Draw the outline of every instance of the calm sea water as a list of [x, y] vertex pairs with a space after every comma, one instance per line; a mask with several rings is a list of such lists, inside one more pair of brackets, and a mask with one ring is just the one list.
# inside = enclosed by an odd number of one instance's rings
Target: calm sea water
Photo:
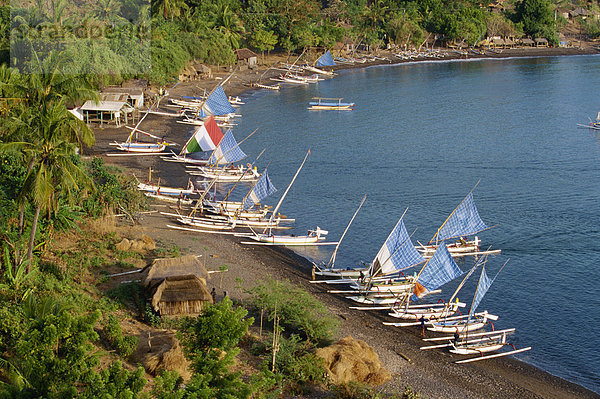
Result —
[[[338, 77], [306, 87], [287, 87], [278, 92], [258, 92], [249, 96], [240, 111], [244, 115], [234, 132], [239, 140], [258, 127], [258, 132], [241, 146], [252, 157], [267, 148], [258, 165], [268, 168], [272, 181], [279, 190], [267, 203], [275, 204], [310, 147], [312, 154], [284, 202], [281, 212], [297, 219], [295, 232], [302, 233], [317, 225], [330, 231], [330, 240], [338, 239], [365, 192], [368, 199], [340, 247], [337, 266], [357, 266], [360, 261], [371, 261], [406, 207], [405, 223], [414, 240], [428, 241], [448, 215], [480, 179], [473, 196], [483, 220], [493, 228], [480, 234], [484, 247], [502, 248], [502, 254], [487, 261], [490, 277], [510, 258], [478, 308], [500, 315], [495, 328], [517, 327], [512, 342], [518, 347], [533, 346], [533, 350], [517, 357], [551, 373], [600, 392], [600, 359], [598, 355], [600, 316], [600, 133], [575, 127], [577, 123], [585, 123], [600, 110], [600, 58], [596, 56], [566, 57], [409, 64], [342, 71]], [[307, 105], [312, 97], [342, 97], [357, 104], [354, 112], [307, 111]], [[318, 260], [327, 260], [333, 248], [310, 249], [305, 255]], [[478, 277], [473, 277], [460, 297], [469, 304]], [[466, 271], [475, 261], [468, 259], [458, 263]], [[453, 284], [444, 292], [449, 297]]]

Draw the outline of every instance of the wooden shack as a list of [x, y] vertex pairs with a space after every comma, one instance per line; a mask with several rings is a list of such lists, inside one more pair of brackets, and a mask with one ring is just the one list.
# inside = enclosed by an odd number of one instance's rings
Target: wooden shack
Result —
[[167, 277], [152, 289], [153, 293], [152, 298], [152, 308], [162, 316], [197, 315], [201, 313], [207, 303], [212, 303], [212, 298], [204, 281], [193, 275], [181, 276]]
[[250, 50], [246, 48], [234, 50], [237, 60], [237, 65], [240, 67], [246, 67], [252, 69], [256, 67], [258, 58], [257, 54]]
[[198, 315], [207, 303], [212, 303], [212, 298], [206, 284], [208, 273], [198, 258], [192, 255], [188, 255], [177, 258], [157, 259], [147, 268], [146, 275], [143, 281], [146, 288], [151, 292], [153, 309], [163, 316]]

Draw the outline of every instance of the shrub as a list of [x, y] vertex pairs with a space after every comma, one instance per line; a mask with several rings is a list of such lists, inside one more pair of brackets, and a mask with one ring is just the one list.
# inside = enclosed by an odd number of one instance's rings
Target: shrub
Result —
[[111, 314], [108, 317], [103, 328], [103, 334], [111, 348], [115, 349], [119, 354], [121, 356], [125, 358], [129, 357], [133, 352], [137, 346], [138, 338], [134, 336], [124, 336], [120, 325], [116, 317]]
[[264, 308], [272, 321], [276, 309], [281, 325], [301, 333], [309, 340], [321, 345], [325, 345], [333, 341], [338, 325], [337, 320], [332, 316], [324, 305], [302, 289], [293, 286], [287, 281], [266, 280], [247, 292], [252, 293], [251, 303], [258, 308]]

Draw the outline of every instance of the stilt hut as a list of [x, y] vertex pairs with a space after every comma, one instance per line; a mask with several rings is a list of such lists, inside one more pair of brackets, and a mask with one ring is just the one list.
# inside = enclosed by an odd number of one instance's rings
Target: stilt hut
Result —
[[196, 315], [202, 312], [205, 305], [212, 302], [212, 298], [206, 284], [208, 273], [200, 261], [194, 255], [189, 255], [178, 258], [157, 259], [148, 267], [146, 276], [143, 283], [152, 294], [152, 307], [162, 316]]

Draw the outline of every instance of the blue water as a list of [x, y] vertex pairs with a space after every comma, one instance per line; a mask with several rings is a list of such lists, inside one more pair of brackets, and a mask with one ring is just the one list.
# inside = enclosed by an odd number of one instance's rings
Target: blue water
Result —
[[[266, 203], [275, 204], [309, 148], [312, 154], [282, 206], [281, 212], [297, 219], [297, 234], [317, 225], [330, 231], [330, 240], [338, 239], [365, 192], [368, 198], [341, 246], [336, 265], [342, 267], [358, 265], [360, 261], [371, 261], [406, 207], [405, 223], [414, 240], [428, 241], [448, 215], [480, 179], [474, 195], [481, 217], [492, 229], [479, 234], [484, 247], [502, 248], [502, 254], [489, 259], [487, 267], [490, 277], [510, 258], [478, 308], [500, 315], [496, 328], [517, 327], [512, 342], [518, 347], [533, 346], [533, 350], [517, 357], [551, 373], [600, 392], [600, 363], [599, 348], [600, 304], [598, 285], [600, 278], [600, 134], [576, 127], [576, 123], [585, 123], [600, 110], [600, 58], [596, 56], [563, 57], [409, 64], [342, 71], [337, 77], [306, 87], [285, 87], [279, 92], [255, 92], [245, 99], [247, 103], [239, 109], [243, 117], [234, 132], [239, 140], [258, 127], [258, 132], [241, 146], [252, 157], [267, 148], [258, 163], [261, 169], [268, 165], [270, 177], [279, 191]], [[307, 111], [306, 106], [312, 97], [341, 97], [358, 105], [353, 112]], [[333, 248], [322, 247], [308, 251], [305, 256], [326, 261]], [[477, 278], [472, 278], [460, 298], [469, 303]], [[458, 263], [464, 271], [473, 264], [472, 258]]]

